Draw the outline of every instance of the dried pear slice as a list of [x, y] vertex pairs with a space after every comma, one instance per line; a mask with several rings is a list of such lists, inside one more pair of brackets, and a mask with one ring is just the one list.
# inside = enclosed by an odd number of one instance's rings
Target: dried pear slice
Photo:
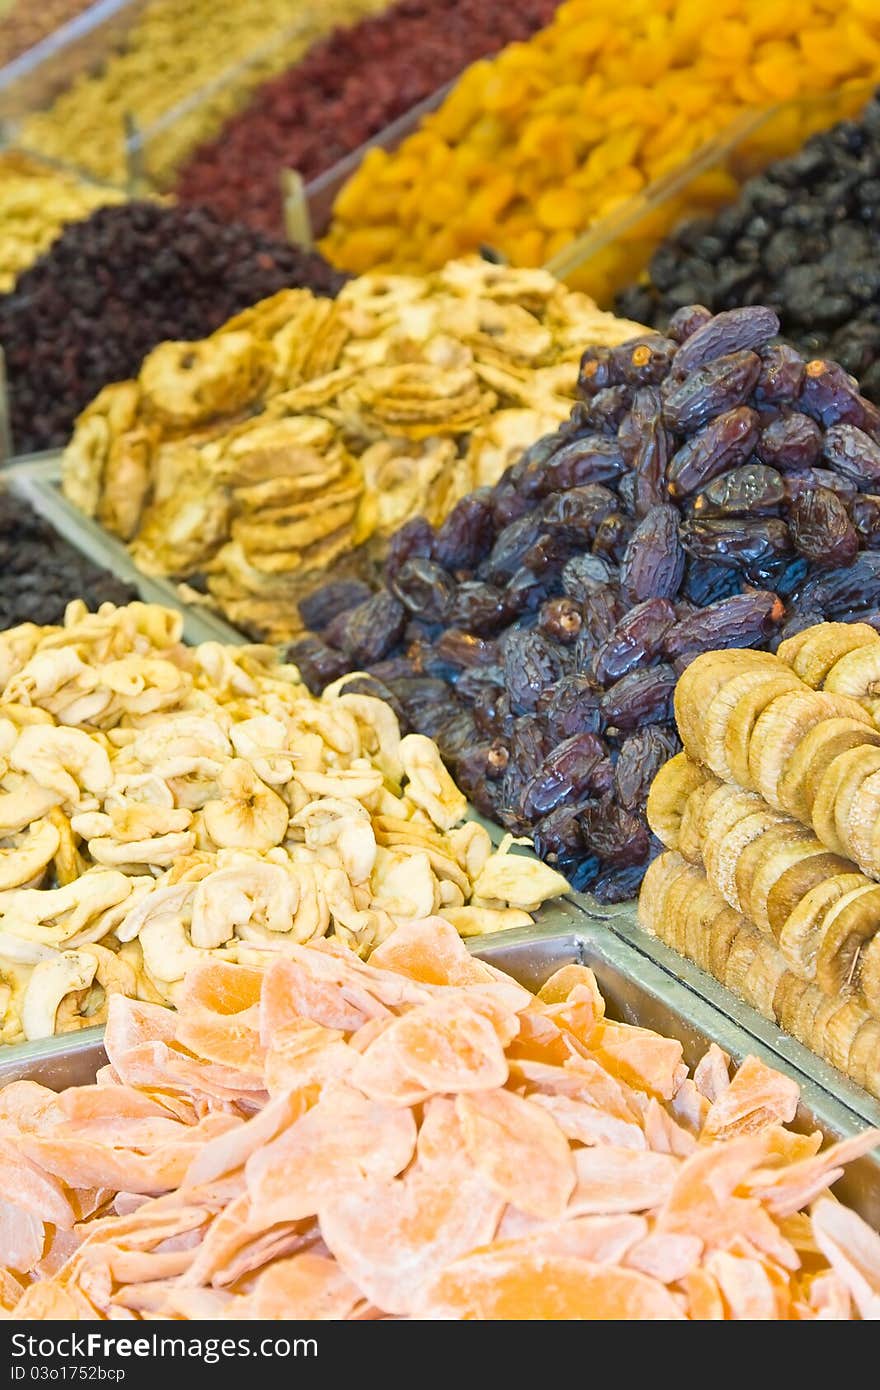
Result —
[[768, 826], [762, 834], [743, 847], [734, 870], [735, 891], [741, 905], [740, 910], [752, 921], [757, 922], [752, 907], [752, 894], [756, 876], [773, 855], [788, 848], [795, 843], [805, 843], [813, 840], [812, 832], [786, 819], [779, 819], [776, 823]]
[[691, 863], [702, 864], [701, 850], [702, 846], [702, 817], [707, 802], [717, 789], [718, 785], [714, 778], [700, 785], [691, 793], [683, 813], [680, 826], [678, 852]]
[[839, 797], [835, 817], [839, 831], [851, 858], [868, 874], [876, 876], [880, 852], [880, 765], [877, 770], [864, 779], [846, 805], [842, 804]]
[[746, 848], [780, 822], [778, 814], [771, 811], [757, 798], [759, 808], [744, 816], [716, 841], [712, 839], [706, 846], [706, 867], [708, 876], [727, 903], [741, 913], [745, 911], [745, 904], [741, 901], [737, 887], [736, 876], [739, 861]]
[[810, 983], [798, 1001], [791, 1026], [791, 1032], [798, 1040], [808, 1047], [812, 1047], [813, 1027], [814, 1021], [820, 1009], [828, 1004], [827, 996], [814, 984]]
[[686, 753], [682, 752], [675, 755], [659, 771], [652, 782], [647, 801], [647, 818], [652, 831], [668, 849], [677, 849], [682, 816], [690, 795], [707, 780], [707, 774], [701, 766], [690, 759]]
[[[838, 875], [818, 885], [803, 897], [784, 924], [779, 936], [780, 949], [793, 970], [804, 978], [813, 979], [815, 975], [816, 959], [825, 917], [830, 910], [846, 893], [870, 883], [863, 875], [855, 872]], [[865, 964], [863, 956], [862, 971]]]
[[840, 831], [840, 824], [845, 828], [845, 821], [838, 822], [838, 807], [848, 812], [852, 799], [859, 787], [880, 765], [880, 750], [869, 745], [855, 747], [840, 754], [831, 762], [818, 783], [811, 818], [816, 833], [829, 850], [851, 857], [848, 846]]
[[825, 847], [808, 831], [804, 832], [797, 823], [790, 823], [790, 839], [765, 855], [759, 856], [754, 868], [749, 894], [750, 915], [756, 926], [770, 933], [771, 928], [767, 906], [768, 896], [776, 882], [788, 869], [821, 852]]
[[816, 955], [816, 983], [829, 994], [838, 994], [851, 983], [862, 946], [875, 935], [880, 925], [880, 885], [871, 884], [853, 889], [836, 902], [824, 917]]
[[759, 791], [775, 809], [783, 809], [778, 794], [779, 782], [798, 744], [814, 726], [831, 717], [848, 717], [869, 724], [869, 715], [854, 702], [845, 697], [804, 690], [781, 694], [765, 708], [756, 721], [749, 744], [748, 761], [750, 785]]
[[880, 638], [875, 631], [874, 641], [850, 651], [836, 661], [826, 676], [823, 687], [826, 692], [841, 694], [859, 700], [880, 697]]
[[724, 905], [720, 896], [711, 883], [706, 879], [699, 892], [693, 894], [686, 907], [681, 935], [682, 948], [686, 956], [704, 969], [708, 969], [709, 953], [709, 929], [712, 922]]
[[700, 868], [690, 865], [691, 873], [682, 872], [680, 876], [667, 890], [664, 907], [663, 941], [683, 953], [684, 925], [689, 904], [693, 896], [706, 885], [705, 876]]
[[813, 1015], [810, 1028], [808, 1045], [820, 1056], [830, 1061], [829, 1052], [828, 1027], [834, 1017], [842, 1008], [844, 1003], [837, 995], [830, 996], [819, 990], [822, 1001]]
[[746, 670], [765, 668], [779, 672], [780, 664], [774, 656], [749, 649], [735, 649], [703, 653], [691, 662], [679, 678], [674, 695], [674, 712], [680, 736], [687, 752], [697, 761], [704, 761], [705, 755], [702, 732], [702, 722], [706, 710], [725, 682]]
[[869, 1018], [862, 1002], [855, 998], [839, 1000], [839, 1007], [826, 1022], [824, 1036], [824, 1050], [828, 1061], [844, 1073], [850, 1072], [849, 1060], [854, 1042], [861, 1028]]
[[672, 885], [686, 870], [694, 868], [674, 852], [660, 854], [649, 866], [644, 877], [638, 901], [638, 917], [639, 925], [650, 934], [660, 936], [659, 924], [664, 910], [667, 894]]
[[740, 998], [747, 1000], [746, 987], [746, 979], [757, 955], [760, 942], [760, 933], [749, 923], [745, 923], [734, 939], [727, 960], [724, 977], [724, 984]]
[[[702, 739], [706, 764], [718, 777], [731, 782], [740, 780], [729, 758], [727, 750], [727, 736], [730, 726], [736, 721], [738, 731], [748, 719], [752, 725], [758, 714], [775, 696], [787, 689], [799, 689], [799, 681], [788, 671], [759, 667], [741, 672], [724, 683], [705, 711], [702, 726]], [[732, 738], [732, 746], [742, 744], [742, 739]]]
[[725, 981], [727, 965], [733, 943], [743, 927], [749, 926], [744, 917], [733, 908], [725, 907], [712, 922], [709, 929], [709, 968], [713, 976], [721, 982]]
[[875, 935], [862, 950], [857, 968], [857, 980], [869, 1010], [880, 1019], [880, 936]]
[[745, 995], [752, 1006], [771, 1021], [775, 1020], [774, 1001], [778, 984], [781, 978], [790, 973], [784, 960], [775, 944], [767, 938], [759, 942], [755, 958], [747, 974], [745, 981]]
[[799, 1004], [805, 992], [815, 987], [787, 968], [784, 974], [778, 980], [773, 1000], [773, 1012], [778, 1024], [788, 1032], [793, 1032], [792, 1024]]
[[866, 1014], [865, 1020], [856, 1033], [850, 1045], [846, 1069], [853, 1081], [864, 1088], [867, 1084], [868, 1067], [872, 1059], [880, 1057], [880, 1021]]
[[816, 887], [833, 877], [853, 871], [854, 867], [848, 860], [823, 848], [820, 852], [813, 852], [791, 865], [776, 879], [767, 896], [766, 909], [769, 926], [774, 935], [778, 939], [786, 921], [804, 897]]
[[779, 782], [779, 799], [783, 808], [803, 823], [810, 824], [812, 808], [818, 783], [830, 763], [841, 753], [855, 747], [870, 745], [880, 747], [880, 732], [857, 720], [839, 717], [825, 720], [815, 725], [798, 744]]
[[805, 684], [816, 690], [822, 686], [827, 674], [838, 661], [848, 653], [878, 640], [878, 633], [869, 624], [823, 623], [808, 629], [780, 645], [777, 654]]

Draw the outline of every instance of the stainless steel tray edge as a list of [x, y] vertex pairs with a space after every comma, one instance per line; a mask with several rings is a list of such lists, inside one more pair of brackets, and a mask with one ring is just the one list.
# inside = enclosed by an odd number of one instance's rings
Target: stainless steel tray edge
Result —
[[184, 639], [193, 645], [210, 640], [242, 646], [248, 639], [213, 612], [186, 603], [170, 581], [145, 575], [135, 565], [123, 544], [107, 534], [99, 524], [82, 513], [66, 499], [60, 489], [60, 454], [14, 463], [3, 470], [2, 476], [12, 491], [23, 498], [75, 548], [122, 580], [133, 585], [144, 601], [175, 608], [184, 616]]

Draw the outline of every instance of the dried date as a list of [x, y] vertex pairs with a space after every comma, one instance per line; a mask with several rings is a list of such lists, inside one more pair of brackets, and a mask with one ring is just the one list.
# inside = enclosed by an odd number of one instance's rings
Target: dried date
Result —
[[684, 444], [671, 458], [667, 471], [668, 491], [673, 498], [681, 499], [706, 486], [711, 479], [738, 467], [750, 457], [758, 441], [760, 421], [756, 411], [746, 406], [740, 406], [719, 415]]
[[753, 352], [746, 350], [724, 355], [714, 359], [687, 376], [684, 380], [670, 376], [662, 388], [664, 421], [668, 427], [682, 433], [690, 433], [702, 427], [715, 416], [729, 411], [744, 403], [752, 392], [761, 368], [760, 358]]
[[816, 565], [829, 567], [848, 565], [853, 561], [859, 549], [859, 536], [843, 501], [833, 492], [823, 487], [804, 493], [794, 501], [789, 510], [788, 522], [790, 535], [798, 552]]
[[685, 557], [679, 533], [679, 522], [677, 510], [669, 505], [660, 505], [651, 509], [639, 523], [630, 540], [620, 565], [620, 583], [623, 594], [632, 605], [652, 597], [673, 598], [677, 593], [683, 576]]

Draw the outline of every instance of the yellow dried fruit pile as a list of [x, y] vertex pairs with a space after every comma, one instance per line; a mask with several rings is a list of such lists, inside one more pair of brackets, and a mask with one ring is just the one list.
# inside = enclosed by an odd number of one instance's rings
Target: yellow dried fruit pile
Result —
[[66, 224], [86, 217], [97, 208], [105, 204], [123, 201], [123, 195], [115, 190], [86, 182], [15, 151], [0, 153], [0, 293], [12, 289], [18, 275], [46, 251]]
[[743, 112], [801, 94], [834, 90], [853, 79], [869, 80], [880, 74], [880, 9], [875, 0], [808, 0], [797, 7], [778, 0], [571, 0], [561, 6], [553, 23], [527, 43], [511, 45], [494, 60], [476, 63], [464, 74], [437, 113], [391, 155], [374, 150], [339, 195], [323, 251], [340, 266], [359, 273], [372, 267], [409, 271], [432, 268], [485, 242], [497, 248], [516, 266], [543, 265], [581, 232], [652, 182], [678, 166]]
[[[389, 0], [323, 0], [317, 5], [301, 0], [212, 0], [153, 0], [132, 27], [120, 51], [112, 55], [97, 73], [83, 72], [46, 112], [36, 113], [23, 123], [19, 140], [27, 147], [83, 168], [99, 177], [121, 182], [126, 178], [124, 118], [129, 114], [143, 132], [163, 120], [163, 129], [146, 146], [146, 163], [150, 175], [162, 184], [180, 162], [199, 142], [210, 137], [264, 80], [299, 60], [315, 40], [337, 25], [350, 23], [387, 7]], [[164, 122], [174, 109], [222, 77], [218, 90]], [[233, 65], [248, 64], [232, 78]]]
[[205, 577], [211, 598], [231, 621], [272, 640], [287, 640], [302, 627], [296, 603], [325, 573], [369, 540], [376, 549], [407, 519], [420, 515], [439, 525], [457, 501], [475, 488], [492, 484], [529, 444], [566, 418], [573, 404], [579, 359], [586, 344], [619, 344], [640, 331], [638, 325], [600, 312], [589, 298], [566, 289], [543, 270], [513, 270], [472, 257], [427, 277], [365, 276], [347, 283], [334, 302], [301, 290], [280, 291], [200, 342], [165, 342], [146, 357], [137, 380], [108, 385], [80, 417], [64, 459], [64, 489], [70, 500], [130, 544], [135, 562], [149, 574]]
[[687, 668], [676, 689], [676, 716], [685, 751], [665, 765], [653, 783], [647, 806], [650, 826], [669, 850], [653, 863], [644, 880], [639, 906], [641, 925], [703, 966], [742, 997], [873, 1094], [880, 1096], [880, 783], [880, 734], [877, 725], [880, 636], [866, 624], [824, 623], [783, 642], [777, 656], [751, 650], [704, 653]]

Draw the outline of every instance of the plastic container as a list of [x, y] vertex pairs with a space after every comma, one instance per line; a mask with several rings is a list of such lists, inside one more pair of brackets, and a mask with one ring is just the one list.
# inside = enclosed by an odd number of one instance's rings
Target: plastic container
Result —
[[81, 72], [102, 62], [121, 43], [148, 0], [98, 0], [87, 9], [2, 68], [0, 72], [0, 121], [14, 122], [45, 106]]
[[658, 244], [682, 223], [692, 218], [709, 215], [736, 199], [743, 183], [778, 159], [794, 154], [811, 135], [859, 113], [876, 88], [876, 83], [849, 82], [836, 91], [786, 101], [766, 110], [745, 113], [714, 140], [706, 143], [682, 167], [647, 186], [553, 257], [545, 268], [572, 287], [589, 293], [601, 307], [611, 307], [615, 293], [640, 278]]

